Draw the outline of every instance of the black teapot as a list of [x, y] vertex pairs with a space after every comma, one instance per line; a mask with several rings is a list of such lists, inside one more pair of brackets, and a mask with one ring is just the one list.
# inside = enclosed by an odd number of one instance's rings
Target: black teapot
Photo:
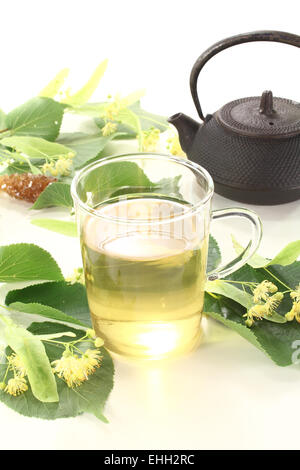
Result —
[[197, 60], [190, 74], [190, 88], [195, 105], [203, 125], [182, 113], [175, 114], [168, 119], [177, 128], [181, 145], [189, 158], [206, 168], [214, 179], [216, 192], [228, 198], [243, 202], [257, 204], [278, 204], [292, 201], [300, 198], [300, 104], [290, 99], [273, 97], [272, 91], [266, 91], [259, 97], [242, 98], [228, 103], [212, 115], [204, 117], [197, 93], [197, 80], [200, 72], [209, 59], [223, 50], [239, 44], [257, 41], [273, 41], [300, 47], [300, 36], [284, 32], [272, 31], [259, 31], [226, 38], [207, 49]]

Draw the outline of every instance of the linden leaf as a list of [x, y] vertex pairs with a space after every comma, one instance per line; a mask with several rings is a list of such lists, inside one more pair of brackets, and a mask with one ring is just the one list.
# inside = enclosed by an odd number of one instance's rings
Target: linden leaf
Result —
[[140, 190], [147, 191], [147, 189], [153, 189], [153, 185], [142, 169], [136, 163], [126, 161], [117, 163], [112, 162], [98, 168], [98, 170], [87, 175], [84, 181], [84, 188], [78, 187], [79, 194], [84, 201], [88, 192], [98, 188], [98, 198], [103, 200], [107, 198], [121, 194], [133, 192], [139, 192]]
[[[249, 293], [224, 280], [216, 280], [214, 281], [207, 281], [205, 286], [205, 290], [209, 293], [220, 294], [235, 301], [244, 307], [248, 310], [254, 305], [253, 296]], [[269, 321], [277, 323], [286, 323], [286, 320], [284, 316], [279, 314], [275, 311], [270, 314], [266, 314], [262, 315], [263, 318]]]
[[[300, 262], [296, 262], [285, 267], [278, 265], [255, 269], [248, 265], [244, 266], [227, 277], [223, 282], [227, 280], [236, 281], [235, 288], [242, 292], [245, 288], [247, 293], [253, 294], [247, 286], [246, 287], [241, 283], [246, 282], [251, 282], [257, 284], [261, 283], [263, 280], [267, 280], [273, 283], [277, 286], [279, 292], [286, 292], [287, 288], [294, 288], [300, 280]], [[276, 309], [277, 310], [270, 315], [263, 316], [265, 319], [277, 323], [286, 323], [285, 314], [291, 309], [292, 301], [290, 297], [287, 293]], [[224, 292], [223, 295], [227, 295]]]
[[248, 309], [252, 308], [253, 302], [253, 298], [250, 294], [239, 289], [233, 285], [222, 280], [217, 280], [213, 281], [207, 281], [205, 285], [205, 290], [211, 293], [220, 294], [226, 297], [229, 297]]
[[138, 90], [131, 93], [124, 98], [121, 99], [121, 103], [122, 107], [129, 107], [140, 101], [139, 100], [146, 94], [146, 90], [144, 89], [140, 89], [142, 90]]
[[128, 126], [134, 130], [136, 134], [140, 136], [142, 131], [141, 125], [140, 121], [138, 117], [132, 110], [128, 108], [125, 108], [120, 110], [116, 116], [116, 121], [118, 121]]
[[154, 127], [158, 129], [162, 132], [168, 129], [169, 128], [169, 124], [166, 117], [151, 113], [141, 108], [140, 102], [137, 102], [131, 106], [130, 107], [130, 108], [138, 117], [140, 121], [141, 127], [144, 130], [148, 130], [152, 127]]
[[59, 92], [70, 72], [69, 68], [65, 68], [60, 71], [57, 74], [41, 91], [39, 94], [39, 96], [51, 98], [55, 98], [55, 97]]
[[[69, 317], [73, 318], [77, 324], [82, 324], [90, 327], [91, 325], [90, 315], [86, 292], [85, 286], [79, 283], [70, 284], [64, 281], [57, 282], [47, 282], [30, 286], [23, 288], [9, 291], [5, 300], [6, 305], [10, 306], [14, 303], [21, 302], [27, 304], [35, 303], [50, 307], [63, 313]], [[48, 318], [59, 319], [52, 317], [48, 316]], [[48, 315], [52, 314], [49, 310]], [[67, 321], [74, 322], [69, 320]]]
[[295, 241], [290, 243], [284, 248], [270, 261], [269, 260], [268, 266], [277, 264], [279, 265], [286, 266], [291, 264], [297, 260], [300, 255], [300, 240]]
[[[80, 386], [73, 389], [68, 387], [62, 379], [55, 377], [59, 398], [59, 403], [42, 403], [33, 396], [31, 387], [24, 393], [16, 397], [11, 396], [0, 390], [0, 400], [8, 406], [23, 415], [33, 417], [52, 420], [59, 418], [74, 417], [79, 415], [83, 412], [88, 412], [93, 414], [102, 421], [107, 422], [103, 414], [103, 410], [108, 397], [113, 387], [113, 382], [114, 368], [112, 360], [106, 349], [102, 347], [100, 350], [102, 357], [101, 366]], [[66, 325], [49, 322], [43, 322], [41, 323], [34, 323], [27, 329], [32, 333], [38, 336], [43, 335], [56, 334], [60, 332], [73, 332], [79, 340], [85, 333], [84, 331], [71, 328]], [[61, 358], [64, 348], [61, 344], [51, 343], [44, 341], [45, 349], [50, 362]], [[68, 336], [63, 336], [59, 341], [69, 342], [75, 339]], [[0, 377], [2, 378], [6, 369], [5, 365], [0, 365]], [[85, 343], [85, 348], [91, 347], [90, 343]]]
[[250, 328], [245, 325], [243, 316], [247, 310], [241, 305], [226, 297], [220, 296], [216, 299], [207, 294], [205, 296], [204, 312], [210, 317], [222, 323], [226, 326], [235, 331], [267, 355], [279, 366], [286, 366], [292, 364], [295, 351], [294, 347], [295, 341], [299, 341], [300, 335], [300, 324], [295, 321], [283, 324], [266, 321], [265, 319], [258, 321]]
[[4, 138], [6, 134], [11, 135], [22, 135], [26, 136], [29, 134], [34, 137], [40, 137], [50, 141], [54, 141], [57, 138], [61, 124], [65, 106], [49, 98], [37, 97], [28, 101], [10, 112], [6, 116], [6, 125], [9, 131], [2, 134]]
[[31, 209], [36, 210], [54, 206], [58, 206], [70, 208], [73, 207], [73, 202], [72, 197], [70, 191], [70, 185], [66, 183], [58, 182], [53, 183], [49, 184], [36, 200]]
[[105, 136], [97, 134], [95, 135], [87, 134], [80, 132], [61, 134], [59, 138], [59, 142], [71, 148], [76, 154], [73, 160], [73, 163], [76, 170], [96, 159], [100, 153], [110, 141], [117, 137], [117, 134], [115, 133], [109, 136]]
[[69, 111], [73, 113], [96, 118], [103, 115], [106, 109], [109, 102], [96, 102], [94, 103], [85, 103], [84, 105], [69, 107], [68, 110]]
[[71, 316], [65, 314], [61, 311], [47, 305], [44, 305], [37, 303], [12, 302], [9, 306], [10, 309], [20, 312], [35, 315], [39, 315], [53, 320], [70, 323], [86, 327], [90, 326], [90, 322], [89, 319], [84, 323]]
[[6, 115], [2, 109], [0, 109], [0, 131], [4, 130], [5, 128], [6, 130]]
[[101, 79], [105, 72], [107, 67], [108, 61], [106, 58], [104, 61], [99, 64], [88, 81], [79, 91], [72, 95], [62, 100], [62, 102], [69, 105], [76, 106], [81, 105], [87, 102], [91, 97], [97, 88]]
[[217, 242], [214, 237], [210, 234], [209, 239], [208, 255], [207, 262], [207, 273], [209, 273], [216, 269], [221, 262], [221, 253]]
[[[271, 260], [263, 257], [255, 253], [247, 263], [254, 268], [260, 268], [278, 264], [279, 265], [286, 266], [296, 261], [300, 255], [300, 240], [297, 240], [290, 243], [285, 247]], [[232, 240], [235, 251], [239, 254], [245, 249], [238, 243], [236, 239], [232, 236]]]
[[49, 230], [66, 236], [77, 237], [78, 235], [77, 229], [77, 225], [75, 222], [71, 221], [66, 221], [57, 219], [43, 218], [36, 218], [31, 220], [31, 224], [41, 228]]
[[221, 296], [217, 298], [215, 298], [206, 293], [205, 295], [204, 310], [205, 314], [214, 319], [220, 322], [226, 326], [233, 330], [239, 334], [252, 344], [259, 349], [263, 350], [254, 333], [253, 328], [249, 328], [245, 326], [243, 315], [246, 311], [244, 307], [230, 299]]
[[15, 324], [12, 320], [2, 316], [2, 321], [6, 326], [0, 330], [0, 334], [3, 341], [10, 346], [13, 351], [19, 356], [25, 367], [32, 392], [36, 400], [44, 403], [47, 402], [49, 403], [58, 402], [57, 388], [48, 357], [47, 357], [43, 343], [31, 333], [25, 329]]
[[14, 282], [34, 280], [61, 280], [63, 277], [60, 269], [56, 262], [48, 252], [38, 246], [33, 244], [20, 243], [4, 246], [0, 246], [0, 282]]
[[6, 146], [14, 149], [17, 151], [27, 155], [28, 157], [36, 159], [45, 159], [48, 157], [54, 158], [52, 157], [68, 156], [71, 152], [71, 154], [75, 154], [73, 150], [61, 144], [54, 142], [50, 142], [44, 139], [38, 137], [24, 136], [15, 136], [11, 137], [7, 137], [2, 139], [1, 143]]
[[[166, 131], [169, 127], [166, 117], [151, 113], [141, 108], [140, 102], [137, 102], [128, 108], [139, 118], [140, 124], [142, 130], [148, 130], [152, 128], [157, 128], [162, 132]], [[90, 108], [85, 110], [87, 115], [95, 117], [95, 122], [99, 128], [103, 128], [105, 124], [105, 120], [99, 116], [103, 113], [108, 103], [99, 103], [93, 107], [91, 102]], [[117, 123], [117, 127], [116, 132], [123, 134], [117, 138], [136, 138], [136, 132], [133, 128], [128, 126], [125, 122], [121, 122]]]

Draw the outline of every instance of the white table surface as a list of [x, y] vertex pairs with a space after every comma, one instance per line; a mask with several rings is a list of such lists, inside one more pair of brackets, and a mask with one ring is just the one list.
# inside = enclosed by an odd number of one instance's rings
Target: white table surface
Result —
[[[104, 424], [91, 415], [85, 414], [75, 418], [46, 421], [21, 416], [0, 403], [0, 449], [149, 449], [286, 448], [299, 448], [298, 425], [300, 420], [299, 397], [300, 373], [299, 367], [280, 368], [238, 335], [221, 327], [214, 330], [206, 342], [193, 354], [168, 363], [151, 362], [144, 365], [115, 360], [115, 385], [104, 412], [111, 423]], [[55, 209], [49, 209], [33, 215], [28, 209], [29, 205], [0, 195], [0, 216], [1, 244], [20, 242], [34, 242], [50, 251], [62, 267], [66, 275], [80, 264], [79, 244], [77, 239], [73, 239], [32, 226], [29, 219], [33, 216], [59, 217], [66, 212]], [[265, 228], [261, 251], [266, 256], [272, 256], [290, 241], [300, 238], [300, 203], [296, 202], [278, 206], [249, 206], [261, 216]], [[238, 204], [216, 195], [214, 195], [214, 208], [222, 208]], [[240, 228], [234, 228], [238, 238], [245, 235]]]

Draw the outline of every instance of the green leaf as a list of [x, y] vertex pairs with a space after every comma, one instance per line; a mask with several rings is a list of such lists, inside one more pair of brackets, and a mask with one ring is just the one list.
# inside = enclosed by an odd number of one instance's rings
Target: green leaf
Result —
[[146, 191], [149, 189], [153, 189], [153, 184], [138, 165], [133, 162], [120, 162], [117, 164], [112, 162], [98, 168], [98, 170], [87, 175], [84, 181], [84, 187], [78, 186], [78, 191], [79, 195], [84, 202], [86, 202], [86, 195], [88, 191], [93, 191], [95, 199], [104, 201], [103, 200], [121, 193], [136, 192]]
[[[286, 266], [274, 265], [259, 269], [260, 273], [265, 276], [263, 278], [271, 280], [282, 290], [286, 290], [285, 286], [289, 288], [295, 289], [299, 285], [300, 281], [300, 260]], [[283, 286], [277, 281], [279, 280], [285, 284]]]
[[38, 303], [60, 311], [84, 325], [89, 326], [91, 325], [90, 315], [85, 286], [79, 283], [71, 284], [64, 281], [58, 282], [47, 282], [26, 287], [22, 289], [12, 290], [8, 292], [5, 301], [6, 305], [11, 306], [12, 303], [20, 302], [29, 304], [34, 303]]
[[27, 135], [29, 134], [34, 137], [40, 137], [50, 141], [54, 141], [58, 135], [62, 120], [64, 109], [63, 105], [49, 98], [37, 97], [30, 100], [8, 113], [6, 117], [6, 125], [9, 130], [8, 135]]
[[32, 209], [37, 210], [45, 208], [54, 206], [58, 206], [70, 208], [73, 207], [73, 202], [72, 197], [70, 191], [70, 185], [66, 183], [55, 182], [48, 185], [40, 195], [35, 202], [31, 208]]
[[[120, 122], [115, 122], [116, 126], [116, 134], [117, 134], [116, 138], [119, 140], [128, 139], [135, 139], [136, 137], [136, 131], [135, 131], [130, 127]], [[103, 118], [98, 118], [97, 116], [94, 120], [97, 126], [101, 129], [105, 126], [106, 122]]]
[[75, 132], [73, 133], [61, 134], [59, 138], [59, 142], [71, 148], [76, 154], [73, 160], [74, 165], [75, 169], [78, 169], [92, 161], [97, 158], [99, 154], [109, 142], [118, 135], [115, 133], [109, 136], [95, 135], [87, 134], [79, 132]]
[[279, 265], [286, 266], [296, 261], [300, 255], [300, 240], [298, 240], [288, 244], [285, 248], [278, 253], [270, 262], [269, 260], [268, 266], [277, 264]]
[[116, 114], [115, 120], [124, 124], [130, 128], [135, 132], [139, 142], [139, 148], [141, 151], [142, 147], [142, 138], [143, 140], [141, 124], [139, 117], [129, 108], [124, 108], [121, 108], [117, 115]]
[[14, 282], [34, 280], [59, 280], [63, 279], [61, 271], [56, 262], [48, 252], [38, 246], [33, 244], [20, 243], [4, 246], [0, 246], [0, 282]]
[[[8, 166], [3, 168], [0, 172], [0, 174], [6, 174], [25, 173], [30, 172], [31, 170], [29, 163], [29, 161], [26, 162], [13, 160], [12, 161]], [[45, 162], [42, 160], [40, 161], [35, 161], [36, 165], [41, 165]], [[13, 152], [12, 154], [12, 159], [15, 155]]]
[[[1, 159], [5, 160], [4, 161], [8, 159], [18, 159], [19, 162], [23, 164], [24, 163], [24, 159], [23, 158], [21, 159], [19, 155], [14, 152], [11, 151], [4, 146], [5, 145], [0, 144], [0, 164], [2, 164]], [[0, 136], [1, 138], [1, 133]], [[4, 140], [3, 138], [2, 140]]]
[[299, 284], [300, 278], [300, 262], [295, 262], [291, 264], [286, 266], [274, 265], [255, 269], [248, 265], [244, 266], [226, 278], [235, 281], [239, 282], [236, 286], [241, 289], [243, 288], [240, 282], [248, 282], [260, 283], [264, 280], [268, 280], [274, 283], [278, 287], [279, 291], [286, 291], [288, 287], [288, 289], [293, 289]]
[[154, 181], [152, 184], [151, 191], [160, 194], [167, 196], [171, 198], [176, 198], [184, 202], [182, 194], [180, 192], [180, 185], [181, 175], [179, 175], [179, 176], [167, 178], [163, 178], [158, 181], [154, 183]]
[[11, 320], [6, 317], [2, 317], [5, 321], [6, 326], [1, 331], [1, 337], [12, 349], [20, 358], [26, 369], [32, 392], [35, 399], [41, 402], [53, 403], [58, 401], [57, 389], [55, 380], [43, 343], [30, 332], [18, 326]]
[[75, 222], [71, 221], [65, 221], [57, 219], [44, 218], [41, 218], [37, 219], [32, 219], [30, 223], [38, 227], [62, 234], [66, 236], [77, 237], [78, 235], [77, 229], [77, 225]]
[[[285, 266], [291, 264], [297, 260], [300, 255], [300, 240], [298, 240], [290, 243], [284, 248], [271, 260], [265, 258], [257, 254], [253, 255], [247, 263], [254, 268], [259, 268], [268, 266], [273, 265], [280, 265]], [[236, 240], [232, 235], [232, 240], [235, 251], [240, 254], [244, 249]]]
[[[254, 268], [265, 266], [270, 261], [256, 253], [247, 261], [247, 264]], [[233, 246], [237, 254], [239, 255], [243, 253], [245, 249], [242, 245], [239, 244], [233, 235], [231, 235], [232, 241]]]
[[229, 299], [222, 297], [215, 298], [206, 293], [205, 296], [204, 310], [205, 314], [214, 319], [220, 322], [236, 332], [241, 336], [252, 344], [259, 349], [264, 351], [261, 345], [257, 339], [253, 331], [253, 328], [249, 328], [244, 324], [244, 320], [243, 315], [247, 310], [239, 304]]
[[90, 323], [88, 320], [86, 323], [84, 323], [77, 319], [71, 316], [67, 315], [61, 311], [49, 306], [38, 303], [13, 302], [9, 306], [9, 308], [19, 312], [30, 314], [38, 315], [54, 320], [58, 321], [71, 323], [79, 325], [84, 327], [88, 327]]
[[[285, 322], [284, 315], [292, 308], [292, 300], [287, 292], [276, 311], [277, 318], [274, 317], [272, 321], [261, 320], [255, 322], [254, 326], [250, 329], [246, 327], [243, 316], [246, 312], [246, 308], [220, 294], [217, 299], [206, 294], [205, 299], [205, 311], [211, 316], [236, 331], [264, 351], [279, 365], [283, 366], [291, 364], [294, 351], [293, 343], [300, 339], [300, 325], [297, 321]], [[293, 288], [300, 283], [300, 262], [297, 261], [286, 266], [276, 265], [255, 269], [248, 265], [244, 266], [239, 270], [230, 275], [227, 279], [237, 281], [236, 288], [243, 289], [241, 282], [250, 282], [259, 283], [266, 279], [276, 284], [279, 291], [284, 292], [289, 288]], [[247, 285], [244, 289], [248, 290]]]
[[134, 112], [138, 117], [139, 118], [142, 130], [148, 130], [152, 127], [154, 127], [158, 129], [162, 132], [168, 129], [169, 128], [169, 124], [166, 117], [151, 113], [142, 109], [140, 103], [138, 102], [130, 106], [130, 110]]
[[[4, 392], [0, 392], [0, 400], [8, 406], [22, 415], [50, 420], [59, 418], [74, 417], [84, 412], [90, 412], [103, 421], [107, 423], [107, 419], [103, 415], [103, 410], [107, 399], [112, 389], [113, 385], [114, 366], [111, 358], [108, 352], [102, 347], [100, 350], [103, 357], [101, 367], [96, 369], [95, 373], [89, 376], [89, 379], [81, 385], [72, 389], [67, 386], [63, 380], [56, 377], [57, 386], [59, 397], [59, 403], [42, 403], [35, 399], [30, 388], [24, 393], [16, 397], [13, 397]], [[78, 339], [84, 335], [83, 331], [74, 329], [65, 325], [49, 322], [34, 323], [29, 327], [29, 331], [36, 335], [41, 335], [62, 332], [66, 331], [75, 333]], [[60, 358], [64, 350], [62, 346], [58, 344], [45, 342], [45, 349], [50, 361], [51, 362]], [[0, 365], [0, 377], [4, 376], [5, 366]], [[68, 342], [75, 339], [65, 336], [60, 340]]]
[[61, 70], [60, 70], [54, 78], [43, 88], [39, 94], [39, 96], [51, 98], [55, 98], [55, 97], [59, 92], [70, 72], [69, 68], [65, 68]]
[[[1, 157], [10, 162], [8, 166], [4, 168], [4, 173], [10, 173], [10, 169], [16, 167], [16, 166], [22, 168], [21, 172], [28, 171], [34, 174], [41, 174], [41, 172], [37, 166], [33, 165], [29, 157], [20, 153], [13, 151], [12, 152], [2, 145], [0, 143], [0, 165], [1, 163]], [[4, 138], [1, 142], [5, 141], [11, 138]], [[37, 161], [40, 163], [40, 159]], [[44, 164], [44, 159], [43, 162]], [[19, 171], [14, 171], [17, 172]]]
[[[139, 119], [141, 128], [141, 130], [148, 130], [154, 127], [158, 129], [162, 132], [166, 131], [169, 127], [169, 125], [166, 118], [162, 116], [148, 112], [141, 108], [140, 102], [137, 102], [129, 107], [129, 110], [133, 112]], [[87, 108], [85, 113], [95, 118], [95, 122], [97, 126], [101, 129], [105, 126], [105, 120], [100, 117], [108, 103], [99, 103], [94, 105], [94, 107], [92, 102], [89, 109]], [[130, 127], [124, 122], [118, 122], [116, 132], [123, 134], [117, 138], [136, 138], [136, 129]]]
[[236, 301], [247, 309], [250, 309], [253, 305], [253, 299], [250, 294], [239, 289], [232, 284], [227, 282], [223, 280], [217, 280], [213, 281], [207, 281], [205, 285], [205, 290], [208, 292], [222, 295]]
[[121, 109], [116, 117], [116, 120], [126, 125], [131, 128], [135, 131], [136, 135], [140, 133], [142, 129], [141, 128], [140, 121], [138, 117], [133, 111], [128, 108], [123, 108], [125, 109]]
[[[102, 201], [110, 197], [116, 197], [124, 194], [156, 192], [171, 197], [182, 198], [179, 191], [179, 178], [165, 178], [155, 182], [151, 182], [139, 165], [133, 162], [125, 162], [116, 163], [112, 162], [100, 167], [86, 176], [82, 188], [79, 181], [78, 189], [78, 193], [82, 200], [86, 203], [87, 192], [93, 192], [93, 200], [88, 202], [92, 204], [96, 201]], [[70, 192], [70, 185], [66, 183], [50, 183], [45, 189], [38, 198], [31, 209], [41, 209], [52, 206], [73, 207], [73, 202]], [[44, 223], [40, 218], [38, 223], [32, 222], [35, 224], [71, 236], [75, 236], [74, 224], [68, 222], [60, 223], [47, 218]]]
[[[286, 267], [276, 265], [265, 268], [255, 269], [248, 265], [246, 265], [226, 278], [227, 279], [233, 281], [237, 281], [236, 288], [242, 290], [243, 288], [242, 282], [252, 282], [258, 284], [265, 280], [271, 281], [277, 286], [279, 291], [284, 292], [289, 288], [294, 288], [300, 280], [300, 263], [296, 262]], [[268, 320], [279, 323], [285, 323], [286, 321], [284, 315], [291, 309], [292, 303], [290, 296], [287, 293], [274, 314], [273, 315], [264, 317]], [[245, 287], [246, 291], [251, 292], [248, 287]]]
[[278, 366], [286, 366], [293, 363], [293, 353], [296, 351], [294, 346], [300, 337], [300, 324], [295, 321], [283, 324], [271, 322], [265, 320], [257, 321], [253, 327], [249, 328], [244, 325], [244, 320], [243, 315], [247, 310], [237, 303], [231, 300], [221, 296], [216, 299], [206, 294], [204, 310], [207, 315], [222, 323], [239, 334], [268, 355]]
[[36, 159], [45, 159], [49, 157], [53, 158], [54, 157], [66, 156], [71, 153], [74, 153], [72, 149], [58, 143], [50, 142], [44, 139], [38, 137], [24, 136], [14, 136], [2, 139], [1, 143], [6, 146], [14, 149], [19, 152], [26, 154], [28, 157]]
[[[107, 102], [89, 103], [85, 103], [77, 106], [74, 104], [70, 111], [74, 112], [78, 114], [86, 115], [92, 117], [99, 118], [105, 114], [106, 109], [111, 103], [111, 101], [105, 101]], [[138, 102], [141, 97], [145, 95], [145, 90], [138, 90], [121, 99], [118, 95], [116, 98], [120, 110], [125, 110]], [[104, 124], [101, 127], [106, 123], [103, 119]]]
[[[253, 299], [252, 295], [236, 287], [232, 284], [225, 281], [227, 280], [216, 280], [214, 281], [207, 281], [205, 286], [205, 290], [209, 293], [220, 294], [226, 297], [231, 299], [240, 304], [248, 310], [254, 305]], [[262, 317], [269, 321], [279, 323], [286, 323], [287, 321], [284, 316], [281, 315], [274, 311], [271, 315], [264, 314]]]
[[138, 90], [131, 93], [122, 99], [121, 98], [121, 103], [122, 107], [130, 107], [134, 105], [136, 103], [146, 94], [146, 90], [144, 89], [140, 89], [142, 90]]
[[69, 105], [76, 106], [81, 105], [87, 102], [91, 97], [97, 88], [101, 79], [106, 71], [108, 60], [106, 59], [98, 65], [94, 72], [88, 81], [79, 91], [61, 101]]
[[108, 102], [97, 102], [95, 103], [86, 103], [83, 105], [70, 107], [66, 110], [73, 113], [82, 115], [96, 118], [103, 115], [108, 104]]
[[45, 341], [51, 339], [56, 339], [61, 338], [64, 336], [73, 337], [71, 338], [76, 338], [76, 336], [74, 333], [70, 332], [62, 332], [60, 333], [44, 334], [40, 335], [36, 335], [35, 337], [43, 341]]
[[217, 242], [214, 237], [210, 234], [209, 239], [208, 255], [207, 264], [207, 273], [211, 272], [217, 268], [221, 262], [221, 253]]
[[6, 115], [2, 109], [0, 109], [0, 131], [1, 131], [7, 128], [6, 124]]

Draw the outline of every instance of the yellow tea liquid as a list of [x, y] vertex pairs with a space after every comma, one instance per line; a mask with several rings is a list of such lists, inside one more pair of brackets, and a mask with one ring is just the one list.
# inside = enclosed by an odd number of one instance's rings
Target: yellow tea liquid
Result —
[[154, 213], [158, 214], [160, 220], [167, 216], [178, 216], [188, 209], [181, 203], [152, 198], [141, 198], [108, 204], [98, 208], [98, 214], [107, 217], [118, 217], [125, 214], [129, 224], [115, 222], [91, 216], [87, 218], [83, 226], [82, 237], [82, 253], [85, 271], [88, 300], [94, 329], [105, 341], [106, 347], [112, 351], [127, 356], [154, 359], [180, 354], [196, 347], [201, 335], [200, 327], [207, 252], [206, 237], [200, 239], [193, 217], [189, 217], [190, 223], [186, 230], [182, 229], [183, 221], [172, 222], [168, 221], [160, 225], [152, 225], [142, 224]]

